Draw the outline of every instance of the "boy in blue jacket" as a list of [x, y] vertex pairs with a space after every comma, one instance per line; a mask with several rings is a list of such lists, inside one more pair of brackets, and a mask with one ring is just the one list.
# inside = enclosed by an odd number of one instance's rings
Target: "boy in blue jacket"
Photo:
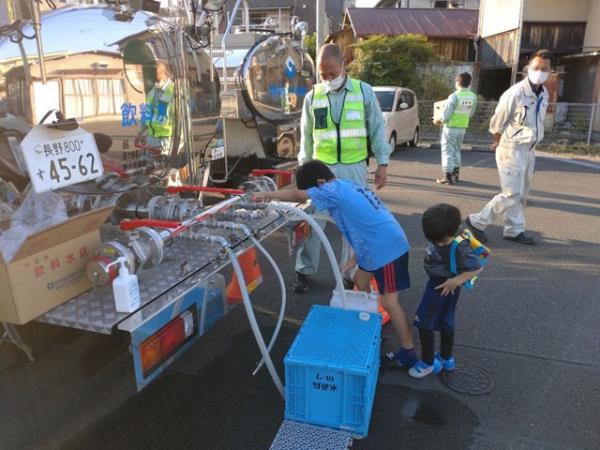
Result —
[[293, 189], [255, 194], [254, 201], [274, 200], [304, 202], [310, 199], [318, 210], [327, 210], [345, 238], [353, 248], [359, 268], [355, 273], [354, 282], [362, 291], [369, 291], [369, 282], [375, 276], [382, 298], [382, 305], [389, 314], [394, 328], [402, 345], [398, 352], [386, 355], [394, 364], [402, 368], [410, 368], [417, 362], [411, 332], [406, 314], [398, 301], [398, 292], [411, 287], [408, 269], [409, 247], [404, 231], [395, 218], [372, 191], [352, 181], [336, 179], [330, 169], [322, 162], [315, 160], [306, 163], [297, 169], [296, 176], [297, 189]]

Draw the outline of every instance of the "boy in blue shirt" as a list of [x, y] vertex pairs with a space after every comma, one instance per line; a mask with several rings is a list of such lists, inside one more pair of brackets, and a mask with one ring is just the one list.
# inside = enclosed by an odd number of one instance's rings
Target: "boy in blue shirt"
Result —
[[[427, 209], [422, 216], [422, 229], [430, 244], [427, 248], [424, 264], [429, 280], [417, 311], [414, 323], [418, 330], [421, 343], [422, 358], [409, 371], [410, 377], [421, 378], [433, 373], [438, 373], [442, 370], [450, 371], [454, 369], [453, 347], [455, 323], [455, 310], [458, 300], [461, 286], [475, 277], [482, 269], [480, 260], [473, 249], [469, 240], [458, 237], [461, 225], [461, 213], [455, 206], [447, 204], [438, 204]], [[434, 355], [435, 331], [440, 332], [441, 351]]]
[[315, 160], [306, 163], [298, 168], [296, 175], [297, 189], [284, 190], [275, 192], [258, 193], [254, 195], [254, 201], [273, 200], [305, 202], [309, 199], [318, 210], [327, 210], [354, 251], [358, 267], [353, 280], [360, 290], [369, 291], [369, 283], [372, 278], [376, 278], [382, 298], [382, 305], [389, 314], [394, 328], [400, 339], [401, 347], [398, 352], [386, 355], [398, 367], [411, 368], [417, 361], [410, 329], [406, 314], [398, 301], [397, 293], [410, 287], [408, 268], [409, 246], [404, 231], [394, 217], [373, 192], [366, 188], [351, 181], [336, 179], [330, 169], [322, 162]]

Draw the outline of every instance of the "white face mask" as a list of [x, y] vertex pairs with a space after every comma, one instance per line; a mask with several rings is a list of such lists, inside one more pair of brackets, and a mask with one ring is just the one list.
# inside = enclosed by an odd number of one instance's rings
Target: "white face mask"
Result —
[[328, 92], [335, 91], [339, 89], [343, 86], [345, 80], [345, 76], [343, 72], [336, 78], [332, 80], [324, 80], [323, 82]]
[[545, 82], [548, 78], [550, 72], [546, 72], [539, 70], [528, 69], [528, 77], [531, 82], [536, 85], [540, 85]]

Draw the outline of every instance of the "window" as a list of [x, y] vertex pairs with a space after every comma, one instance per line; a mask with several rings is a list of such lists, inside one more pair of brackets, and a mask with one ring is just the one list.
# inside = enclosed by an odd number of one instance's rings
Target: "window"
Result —
[[99, 78], [97, 79], [65, 79], [63, 84], [64, 90], [64, 95], [65, 115], [68, 117], [84, 118], [99, 115], [112, 115], [119, 114], [121, 105], [125, 102], [122, 79], [105, 79]]
[[395, 94], [395, 91], [374, 91], [382, 112], [388, 112], [392, 111]]
[[448, 8], [448, 1], [434, 1], [434, 8]]
[[408, 109], [412, 108], [414, 106], [415, 100], [414, 94], [408, 92], [404, 92], [402, 93], [401, 93], [397, 108], [398, 112], [399, 111], [401, 110], [400, 106], [403, 102], [404, 103], [408, 104]]

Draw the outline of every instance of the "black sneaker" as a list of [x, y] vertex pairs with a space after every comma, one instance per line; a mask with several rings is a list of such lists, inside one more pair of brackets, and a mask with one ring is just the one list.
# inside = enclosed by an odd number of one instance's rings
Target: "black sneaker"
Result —
[[471, 222], [469, 217], [468, 216], [465, 220], [465, 224], [477, 239], [482, 243], [487, 243], [488, 241], [489, 240], [485, 231], [479, 229], [473, 226]]
[[296, 273], [296, 278], [293, 284], [292, 285], [292, 290], [296, 293], [301, 294], [305, 293], [309, 290], [308, 277], [307, 275], [297, 272]]
[[452, 179], [454, 183], [458, 183], [460, 180], [459, 181], [460, 170], [459, 168], [455, 168], [452, 172]]
[[504, 239], [510, 241], [526, 245], [535, 245], [535, 241], [532, 237], [528, 236], [523, 232], [514, 237], [506, 236], [504, 236]]

